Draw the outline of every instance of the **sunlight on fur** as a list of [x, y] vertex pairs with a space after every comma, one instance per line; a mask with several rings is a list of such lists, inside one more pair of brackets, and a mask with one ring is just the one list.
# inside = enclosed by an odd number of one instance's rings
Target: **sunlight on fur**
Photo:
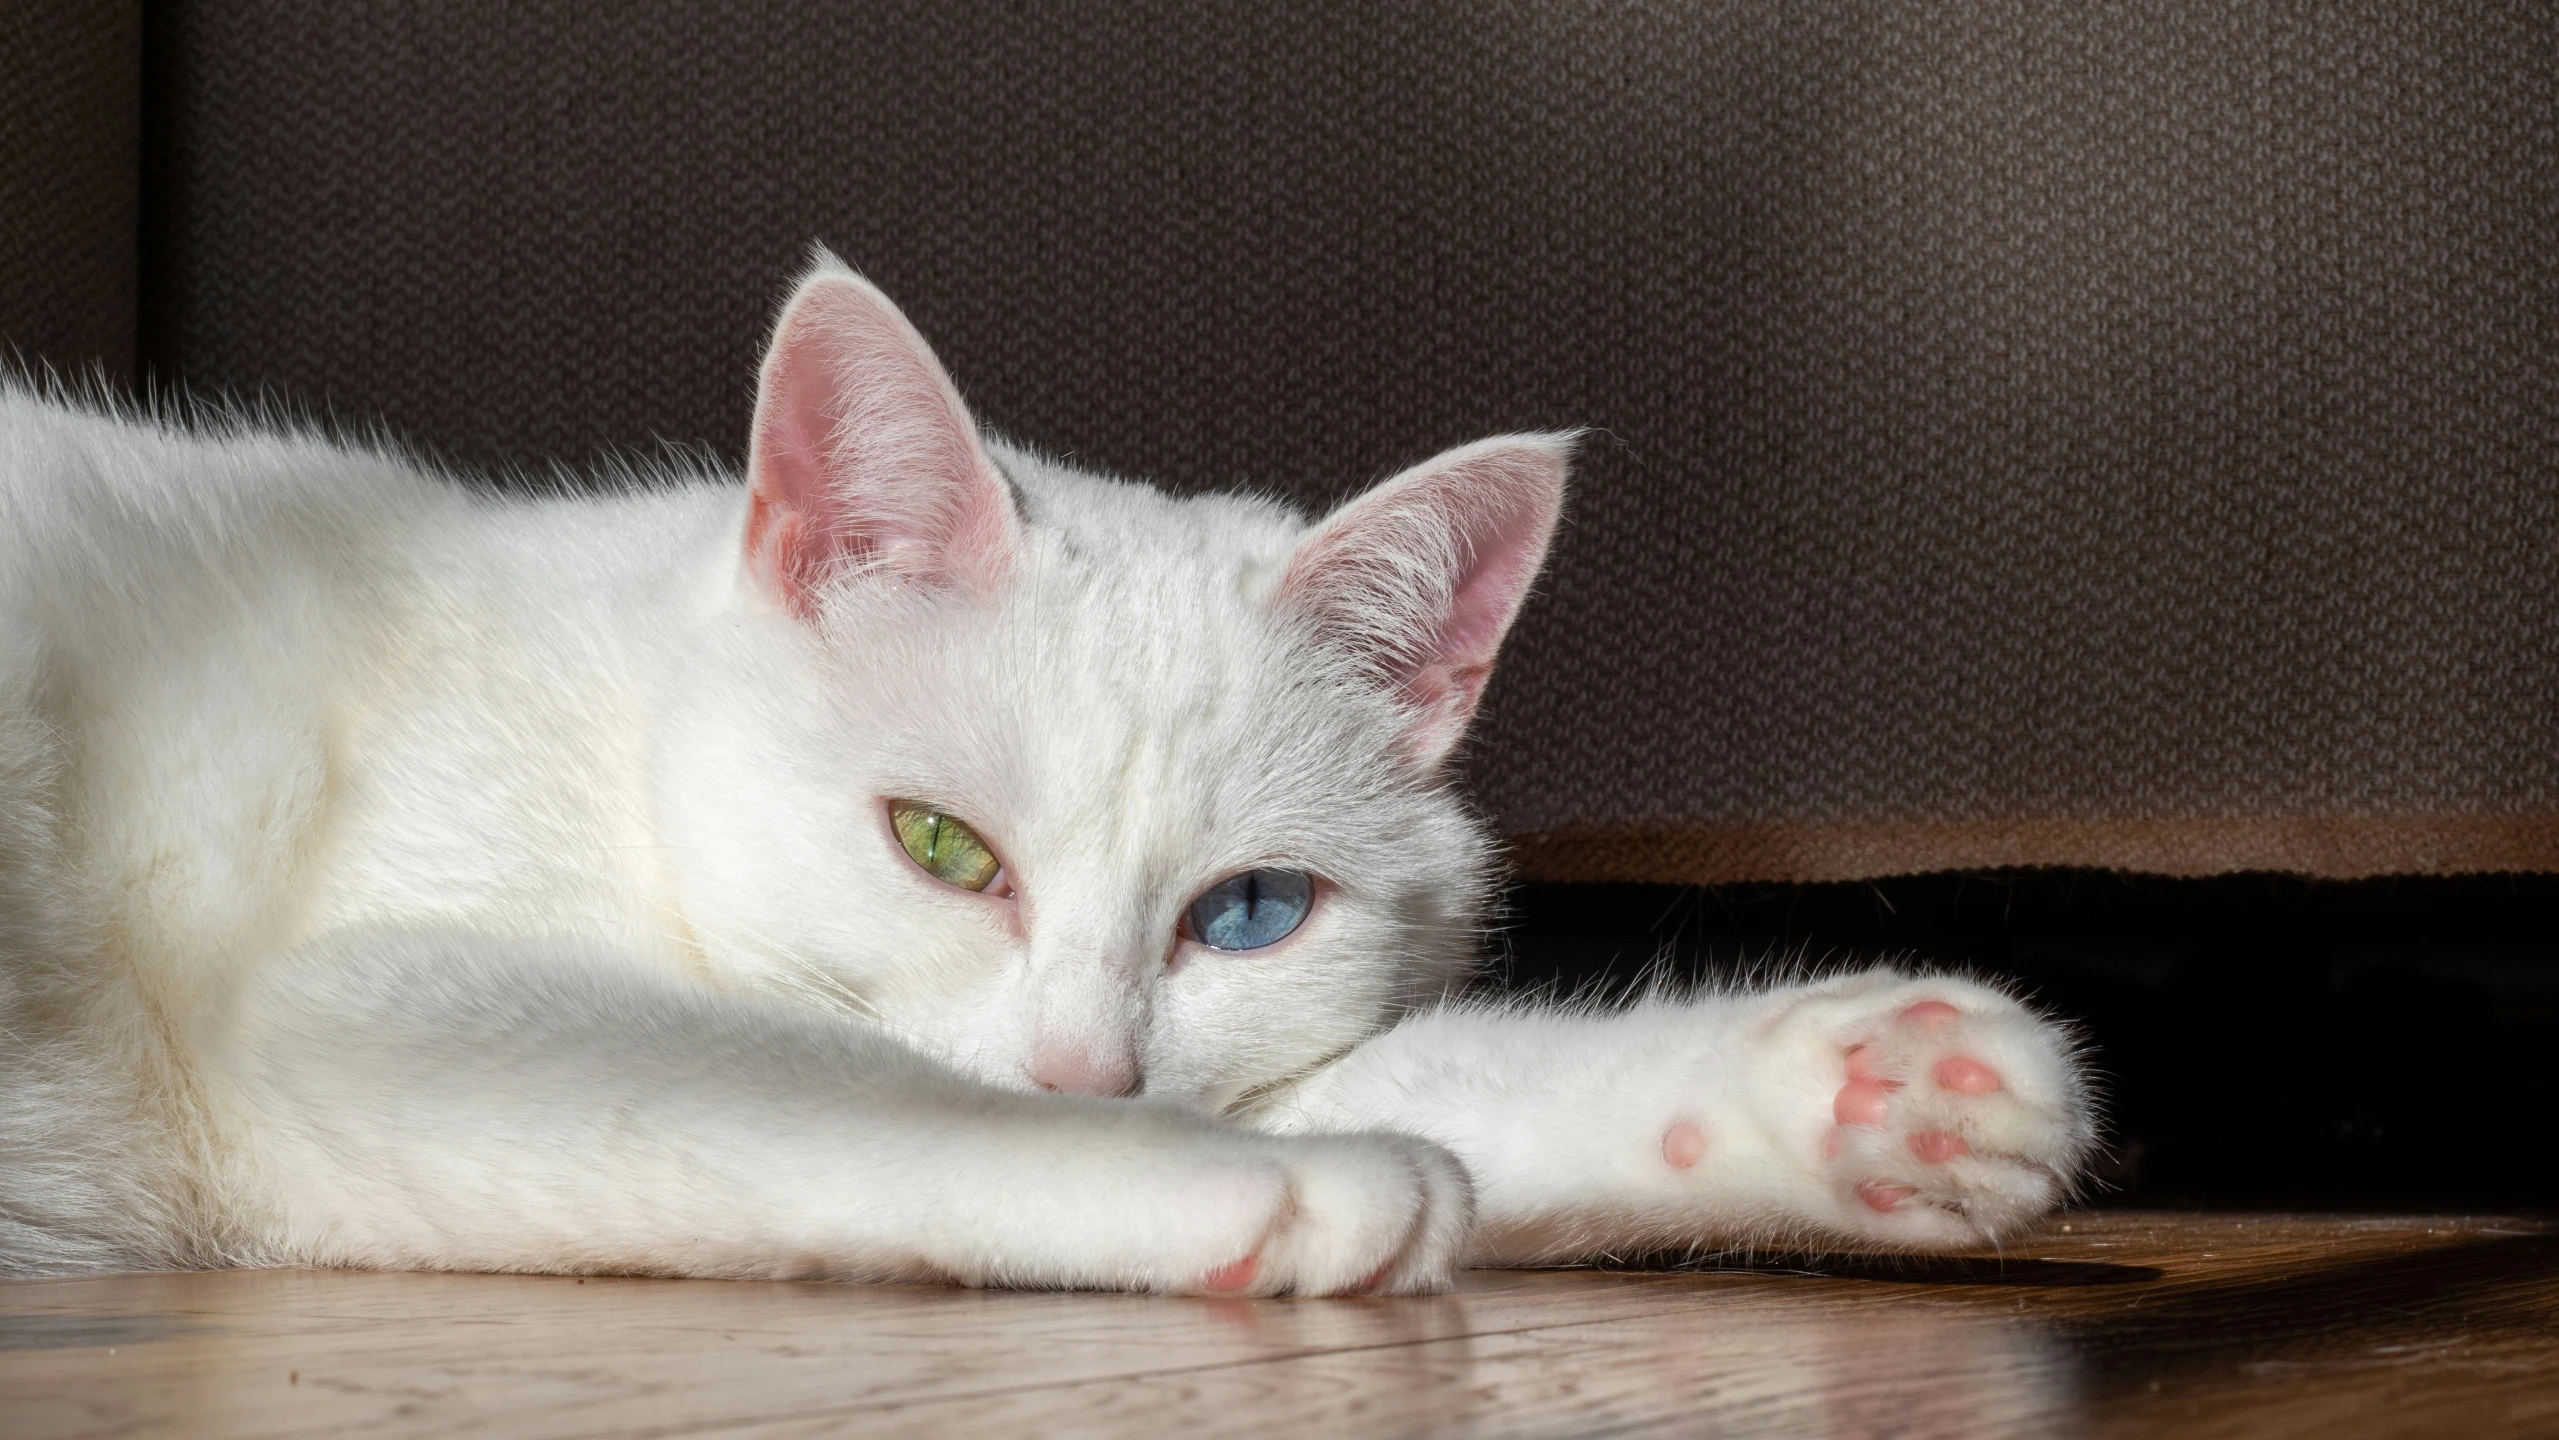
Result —
[[923, 339], [877, 289], [821, 253], [784, 308], [763, 364], [747, 474], [688, 473], [540, 498], [492, 499], [398, 454], [259, 423], [114, 414], [18, 385], [0, 396], [0, 1272], [275, 1264], [876, 1279], [1253, 1294], [1432, 1291], [1464, 1263], [1579, 1261], [1669, 1246], [1963, 1247], [2013, 1233], [2066, 1197], [2093, 1142], [2092, 1100], [2066, 1033], [1991, 987], [1884, 971], [1607, 1007], [1455, 1002], [1481, 949], [1497, 851], [1446, 772], [1561, 514], [1571, 436], [1498, 436], [1427, 460], [1316, 523], [1264, 498], [1172, 497], [984, 437]]

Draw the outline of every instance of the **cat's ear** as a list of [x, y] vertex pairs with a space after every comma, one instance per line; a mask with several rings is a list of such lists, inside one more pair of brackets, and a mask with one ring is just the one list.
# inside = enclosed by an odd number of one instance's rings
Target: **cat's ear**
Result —
[[1349, 653], [1400, 698], [1407, 710], [1406, 752], [1419, 764], [1434, 767], [1448, 755], [1471, 720], [1503, 639], [1539, 571], [1561, 511], [1574, 436], [1549, 434], [1498, 437], [1450, 450], [1391, 479], [1332, 514], [1300, 543], [1275, 590], [1273, 603]]
[[847, 573], [877, 574], [921, 584], [985, 591], [1002, 580], [1017, 548], [1018, 523], [1008, 491], [956, 389], [917, 330], [876, 287], [823, 254], [782, 312], [762, 365], [749, 457], [750, 499], [744, 538], [747, 571], [771, 599], [803, 617], [814, 615], [817, 587]]

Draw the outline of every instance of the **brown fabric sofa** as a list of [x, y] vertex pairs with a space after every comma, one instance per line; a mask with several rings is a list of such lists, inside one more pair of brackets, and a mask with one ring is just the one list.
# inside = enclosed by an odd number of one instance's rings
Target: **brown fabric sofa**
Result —
[[1823, 879], [2022, 864], [2350, 875], [2559, 868], [2559, 13], [2541, 2], [2029, 6], [1997, 3], [1228, 5], [386, 2], [26, 3], [0, 21], [0, 335], [41, 359], [197, 393], [276, 396], [504, 477], [670, 440], [736, 455], [769, 309], [811, 240], [832, 245], [906, 304], [991, 423], [1089, 462], [1187, 487], [1255, 484], [1317, 507], [1434, 448], [1503, 428], [1590, 426], [1569, 533], [1492, 692], [1471, 778], [1532, 879]]

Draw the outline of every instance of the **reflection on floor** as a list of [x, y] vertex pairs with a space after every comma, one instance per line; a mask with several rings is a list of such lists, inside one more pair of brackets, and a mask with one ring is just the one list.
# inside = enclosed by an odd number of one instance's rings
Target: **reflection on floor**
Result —
[[2471, 1217], [2357, 1218], [2115, 1211], [2070, 1215], [2004, 1256], [1754, 1263], [1693, 1272], [1478, 1272], [1458, 1294], [1414, 1301], [1223, 1301], [857, 1286], [278, 1271], [112, 1277], [0, 1284], [0, 1432], [17, 1440], [80, 1436], [692, 1436], [1199, 1434], [1259, 1435], [1701, 1433], [1806, 1436], [2535, 1436], [2559, 1433], [2559, 1222]]

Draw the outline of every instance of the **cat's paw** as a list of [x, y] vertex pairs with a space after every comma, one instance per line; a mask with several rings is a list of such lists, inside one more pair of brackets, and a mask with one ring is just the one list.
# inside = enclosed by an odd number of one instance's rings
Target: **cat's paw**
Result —
[[1195, 1274], [1168, 1277], [1167, 1290], [1219, 1295], [1425, 1294], [1449, 1288], [1472, 1221], [1472, 1190], [1464, 1169], [1443, 1148], [1411, 1137], [1371, 1134], [1296, 1138], [1272, 1141], [1282, 1163], [1281, 1188], [1252, 1241], [1230, 1260]]
[[1948, 977], [1912, 978], [1881, 969], [1809, 989], [1760, 1025], [1757, 1038], [1771, 1061], [1762, 1100], [1778, 1110], [1780, 1142], [1794, 1149], [1816, 1203], [1815, 1221], [1862, 1241], [1914, 1247], [1958, 1246], [1998, 1239], [2038, 1219], [2066, 1198], [2094, 1144], [2094, 1110], [2069, 1034], [1996, 989]]

